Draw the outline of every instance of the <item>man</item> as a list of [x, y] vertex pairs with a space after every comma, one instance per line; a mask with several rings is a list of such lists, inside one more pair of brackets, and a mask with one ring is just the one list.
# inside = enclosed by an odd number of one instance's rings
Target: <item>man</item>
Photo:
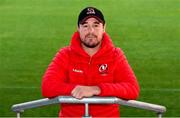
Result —
[[[93, 7], [87, 7], [80, 12], [78, 19], [78, 23], [77, 32], [74, 33], [72, 37], [70, 46], [62, 48], [57, 54], [49, 66], [43, 78], [42, 85], [42, 95], [49, 98], [64, 95], [72, 96], [78, 99], [81, 99], [85, 97], [100, 96], [113, 96], [118, 97], [124, 99], [137, 99], [139, 92], [139, 88], [138, 83], [135, 76], [124, 55], [121, 49], [114, 47], [113, 43], [108, 35], [105, 31], [105, 22], [104, 17], [100, 10]], [[119, 106], [115, 104], [106, 104], [102, 105], [98, 104], [91, 104], [89, 107], [89, 112], [92, 117], [120, 117]], [[60, 117], [80, 117], [84, 115], [84, 105], [78, 104], [61, 104], [61, 110], [59, 114]]]

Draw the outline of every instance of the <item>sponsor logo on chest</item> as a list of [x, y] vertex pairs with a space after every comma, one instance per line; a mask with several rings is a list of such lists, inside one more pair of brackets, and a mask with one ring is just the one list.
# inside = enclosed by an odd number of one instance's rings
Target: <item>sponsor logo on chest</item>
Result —
[[73, 72], [79, 73], [83, 73], [83, 71], [79, 69], [74, 69], [73, 67]]
[[102, 75], [107, 75], [108, 73], [108, 64], [100, 64], [99, 67], [99, 73]]

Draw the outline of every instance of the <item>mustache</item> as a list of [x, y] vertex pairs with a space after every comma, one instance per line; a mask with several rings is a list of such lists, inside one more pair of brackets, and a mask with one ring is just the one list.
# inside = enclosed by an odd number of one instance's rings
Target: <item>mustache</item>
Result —
[[97, 38], [97, 36], [93, 34], [88, 34], [84, 36], [87, 38]]

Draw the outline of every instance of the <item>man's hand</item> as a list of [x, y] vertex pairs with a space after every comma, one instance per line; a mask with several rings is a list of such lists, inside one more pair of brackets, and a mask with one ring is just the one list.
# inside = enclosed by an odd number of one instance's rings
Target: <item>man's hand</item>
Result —
[[101, 91], [99, 87], [97, 86], [83, 86], [77, 85], [72, 91], [71, 93], [73, 97], [77, 98], [78, 99], [82, 99], [84, 97], [91, 97], [95, 95], [99, 95]]

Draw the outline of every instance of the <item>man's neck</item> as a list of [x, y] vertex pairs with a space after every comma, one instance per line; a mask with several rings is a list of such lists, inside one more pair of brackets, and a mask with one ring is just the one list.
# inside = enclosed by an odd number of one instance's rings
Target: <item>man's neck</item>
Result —
[[81, 44], [83, 49], [84, 49], [87, 54], [92, 57], [95, 53], [96, 55], [96, 52], [100, 49], [101, 45], [100, 44], [97, 46], [93, 48], [89, 48], [82, 44]]

